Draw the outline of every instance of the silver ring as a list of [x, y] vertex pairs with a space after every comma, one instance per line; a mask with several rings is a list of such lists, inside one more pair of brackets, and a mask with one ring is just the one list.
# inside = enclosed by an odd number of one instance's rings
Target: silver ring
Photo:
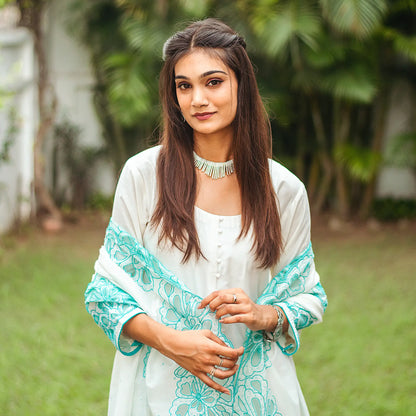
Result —
[[236, 294], [233, 294], [233, 302], [234, 304], [237, 303], [237, 298]]
[[223, 361], [223, 357], [220, 357], [220, 362], [218, 366], [216, 367], [222, 367]]
[[210, 377], [213, 378], [214, 378], [215, 372], [216, 370], [215, 365], [211, 370], [209, 374]]

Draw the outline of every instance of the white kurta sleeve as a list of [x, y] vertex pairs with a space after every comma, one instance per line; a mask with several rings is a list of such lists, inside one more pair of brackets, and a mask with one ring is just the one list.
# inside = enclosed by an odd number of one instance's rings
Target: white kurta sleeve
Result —
[[285, 231], [286, 239], [282, 258], [283, 262], [281, 270], [272, 270], [279, 282], [276, 287], [283, 288], [276, 296], [274, 304], [280, 306], [284, 312], [289, 323], [288, 333], [281, 336], [277, 341], [279, 346], [286, 355], [293, 355], [299, 349], [299, 331], [315, 323], [321, 322], [327, 303], [326, 295], [320, 283], [320, 278], [315, 268], [310, 240], [310, 214], [308, 198], [303, 184], [285, 211], [281, 221], [285, 221]]
[[[143, 154], [131, 158], [124, 167], [120, 175], [115, 194], [112, 216], [113, 221], [133, 236], [138, 242], [142, 244], [144, 231], [149, 221], [149, 207], [152, 203], [154, 180], [154, 165]], [[128, 294], [107, 279], [103, 278], [97, 270], [85, 293], [85, 301], [87, 310], [92, 316], [94, 320], [103, 330], [118, 350], [125, 355], [133, 355], [143, 346], [123, 333], [124, 324], [133, 317], [144, 312], [140, 305]]]

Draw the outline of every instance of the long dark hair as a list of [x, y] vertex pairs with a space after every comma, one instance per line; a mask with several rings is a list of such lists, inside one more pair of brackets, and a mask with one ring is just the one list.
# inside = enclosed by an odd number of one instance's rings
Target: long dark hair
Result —
[[196, 197], [196, 175], [193, 163], [193, 129], [183, 120], [177, 99], [174, 77], [174, 69], [178, 60], [196, 48], [204, 48], [207, 52], [216, 54], [235, 74], [238, 81], [238, 101], [236, 115], [233, 122], [234, 136], [232, 147], [235, 169], [241, 193], [242, 213], [242, 229], [239, 237], [245, 237], [252, 226], [254, 239], [252, 249], [260, 267], [267, 268], [277, 263], [282, 250], [282, 243], [279, 213], [270, 175], [268, 158], [271, 157], [271, 137], [270, 124], [259, 93], [253, 68], [245, 49], [245, 41], [223, 22], [212, 18], [196, 22], [169, 38], [164, 46], [163, 52], [165, 61], [160, 76], [159, 89], [163, 112], [163, 130], [161, 138], [162, 146], [158, 160], [157, 172], [158, 180], [158, 200], [151, 224], [162, 226], [159, 242], [167, 240], [184, 253], [183, 261], [187, 262], [194, 253], [198, 258], [202, 254], [194, 221], [194, 208]]

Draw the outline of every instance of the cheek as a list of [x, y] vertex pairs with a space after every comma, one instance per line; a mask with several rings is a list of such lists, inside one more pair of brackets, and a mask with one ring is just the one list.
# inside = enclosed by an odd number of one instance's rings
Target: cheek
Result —
[[182, 94], [178, 94], [177, 96], [177, 100], [180, 108], [182, 112], [187, 111], [187, 110], [189, 107], [189, 97], [186, 95]]

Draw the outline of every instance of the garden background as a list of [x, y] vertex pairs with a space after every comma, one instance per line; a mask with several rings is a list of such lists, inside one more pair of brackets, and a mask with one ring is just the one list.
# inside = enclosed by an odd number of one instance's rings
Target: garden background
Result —
[[[245, 36], [272, 125], [275, 158], [293, 170], [307, 185], [313, 216], [313, 237], [317, 265], [330, 300], [324, 324], [304, 331], [301, 349], [296, 355], [297, 369], [312, 415], [412, 415], [416, 406], [416, 371], [414, 361], [416, 340], [415, 273], [416, 223], [416, 126], [415, 121], [416, 1], [412, 0], [280, 0], [197, 1], [177, 0], [15, 1], [0, 0], [0, 11], [6, 9], [33, 42], [37, 115], [29, 157], [34, 166], [29, 197], [16, 196], [30, 208], [24, 222], [19, 214], [10, 232], [0, 237], [0, 313], [4, 317], [0, 355], [0, 415], [105, 415], [113, 348], [83, 309], [83, 297], [110, 213], [112, 193], [118, 173], [127, 157], [156, 142], [159, 126], [157, 82], [163, 41], [187, 22], [208, 16], [220, 17]], [[88, 98], [94, 111], [96, 141], [91, 143], [85, 128], [62, 105], [63, 97], [72, 95], [57, 83], [49, 55], [53, 38], [45, 35], [57, 10], [64, 11], [65, 33], [84, 50], [92, 72]], [[7, 199], [8, 168], [14, 166], [13, 151], [19, 147], [18, 134], [27, 121], [15, 113], [14, 92], [0, 86], [0, 107], [7, 112], [7, 128], [0, 127], [0, 203]], [[386, 191], [386, 179], [394, 184]]]

